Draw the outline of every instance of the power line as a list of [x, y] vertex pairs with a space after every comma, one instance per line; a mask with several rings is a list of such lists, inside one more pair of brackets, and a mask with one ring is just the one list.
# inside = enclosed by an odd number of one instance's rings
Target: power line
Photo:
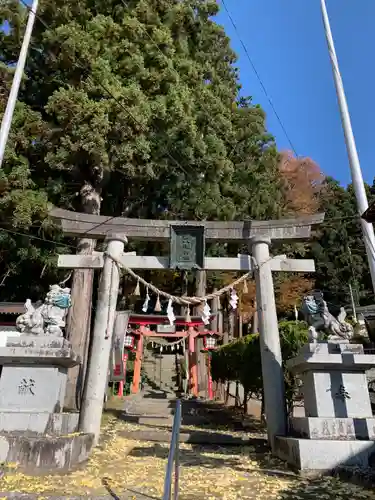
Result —
[[[61, 242], [40, 237], [30, 234], [20, 232], [9, 229], [8, 228], [0, 227], [0, 231], [6, 232], [14, 235], [28, 238], [52, 244], [56, 246], [68, 247], [74, 250], [78, 250], [76, 246], [71, 245]], [[38, 226], [39, 228], [42, 226]]]
[[236, 33], [253, 70], [266, 97], [272, 109], [283, 132], [289, 143], [291, 148], [296, 156], [298, 157], [297, 151], [293, 144], [287, 131], [274, 105], [260, 76], [245, 44], [242, 39], [237, 26], [233, 19], [227, 6], [225, 0], [221, 0], [221, 1], [231, 23]]

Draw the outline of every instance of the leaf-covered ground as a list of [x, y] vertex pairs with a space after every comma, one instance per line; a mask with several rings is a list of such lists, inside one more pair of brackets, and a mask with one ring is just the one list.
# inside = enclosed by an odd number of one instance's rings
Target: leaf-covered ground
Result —
[[[204, 499], [313, 500], [335, 499], [339, 500], [368, 499], [375, 499], [375, 493], [354, 485], [331, 478], [324, 478], [312, 481], [304, 480], [296, 477], [279, 461], [273, 458], [256, 444], [261, 436], [253, 435], [255, 446], [227, 447], [181, 444], [180, 463], [180, 500]], [[133, 499], [149, 498], [160, 499], [162, 495], [164, 475], [168, 452], [168, 444], [136, 441], [125, 438], [120, 434], [134, 430], [139, 430], [140, 426], [123, 422], [112, 415], [105, 421], [104, 428], [106, 437], [101, 447], [95, 450], [87, 464], [80, 469], [65, 475], [53, 475], [34, 477], [25, 475], [9, 467], [1, 482], [0, 491], [34, 494], [38, 498], [58, 497], [71, 498], [88, 496], [92, 498], [105, 497]], [[2, 498], [8, 497], [3, 493]]]

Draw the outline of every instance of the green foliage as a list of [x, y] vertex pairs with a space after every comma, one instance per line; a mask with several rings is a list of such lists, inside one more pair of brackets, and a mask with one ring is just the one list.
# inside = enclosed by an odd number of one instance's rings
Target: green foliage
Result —
[[[114, 1], [45, 0], [39, 7], [38, 14], [45, 22], [36, 21], [3, 170], [0, 175], [0, 222], [28, 234], [52, 238], [44, 221], [48, 202], [66, 208], [104, 214], [137, 217], [206, 220], [227, 220], [277, 217], [282, 212], [281, 193], [277, 167], [277, 153], [272, 137], [265, 131], [265, 114], [249, 98], [240, 98], [236, 58], [224, 29], [212, 20], [219, 7], [213, 0]], [[4, 0], [0, 6], [0, 22], [9, 21], [9, 31], [0, 33], [0, 112], [4, 109], [11, 81], [13, 65], [17, 58], [27, 15], [26, 9], [14, 0]], [[7, 247], [24, 247], [26, 243], [14, 234], [1, 242], [1, 271], [15, 270], [14, 279], [21, 271], [17, 255], [7, 251]], [[51, 258], [51, 247], [29, 239], [27, 246], [37, 249], [38, 258], [34, 259], [34, 280], [37, 284], [47, 259]], [[0, 298], [22, 300], [24, 291], [18, 287], [10, 292], [2, 287]], [[96, 193], [95, 202], [86, 193]]]
[[[328, 177], [325, 184], [325, 189], [322, 193], [320, 204], [322, 209], [326, 214], [325, 222], [319, 227], [318, 236], [311, 244], [310, 257], [314, 258], [316, 263], [316, 280], [315, 287], [323, 291], [326, 300], [330, 303], [337, 306], [350, 305], [349, 282], [352, 285], [356, 302], [365, 305], [373, 302], [374, 298], [364, 245], [359, 221], [354, 192], [351, 185], [346, 189], [340, 186], [336, 181]], [[369, 202], [374, 198], [368, 185], [367, 186]]]
[[286, 367], [286, 362], [297, 355], [304, 344], [307, 343], [308, 337], [308, 328], [307, 324], [303, 322], [287, 321], [283, 321], [279, 323], [279, 329], [283, 362], [285, 388], [285, 392], [287, 407], [289, 412], [291, 411], [296, 397], [298, 388], [296, 379]]
[[[212, 360], [212, 376], [214, 381], [229, 382], [227, 381], [238, 382], [243, 386], [245, 394], [245, 399], [250, 394], [261, 396], [263, 386], [259, 334], [252, 334], [234, 341], [221, 347], [213, 353]], [[279, 329], [284, 371], [286, 397], [288, 408], [290, 408], [295, 398], [297, 386], [296, 380], [286, 368], [285, 365], [286, 361], [297, 355], [302, 346], [307, 342], [307, 325], [303, 322], [283, 321], [279, 323]]]

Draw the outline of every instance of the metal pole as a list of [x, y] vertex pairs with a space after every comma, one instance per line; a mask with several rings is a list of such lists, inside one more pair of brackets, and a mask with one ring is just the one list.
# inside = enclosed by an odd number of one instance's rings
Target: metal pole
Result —
[[1, 124], [0, 135], [0, 168], [1, 168], [3, 161], [6, 146], [13, 117], [14, 110], [17, 100], [21, 81], [24, 70], [27, 55], [32, 33], [38, 5], [38, 0], [33, 0], [33, 2], [29, 14], [22, 45], [12, 83], [11, 89]]
[[[181, 400], [178, 400], [177, 406], [178, 406], [178, 416], [177, 414], [178, 423], [176, 433], [175, 456], [175, 464], [174, 468], [175, 472], [174, 481], [174, 487], [173, 496], [174, 500], [178, 500], [179, 492], [179, 469], [180, 465], [179, 448], [180, 431], [181, 421], [181, 415], [182, 405]], [[177, 412], [177, 407], [176, 409]]]
[[176, 402], [175, 414], [173, 423], [171, 439], [170, 446], [166, 468], [166, 472], [164, 484], [163, 500], [171, 500], [171, 494], [173, 466], [175, 463], [175, 476], [173, 498], [176, 500], [178, 497], [179, 475], [179, 470], [178, 472], [179, 464], [179, 437], [182, 413], [181, 400], [177, 399]]
[[[360, 216], [365, 212], [368, 207], [368, 202], [355, 141], [353, 132], [342, 80], [340, 73], [327, 11], [326, 7], [325, 0], [321, 0], [321, 6], [323, 21], [328, 47], [339, 106], [351, 172], [353, 187], [355, 192], [358, 210]], [[375, 291], [375, 238], [373, 226], [361, 218], [360, 220], [369, 266], [372, 282], [374, 293]]]

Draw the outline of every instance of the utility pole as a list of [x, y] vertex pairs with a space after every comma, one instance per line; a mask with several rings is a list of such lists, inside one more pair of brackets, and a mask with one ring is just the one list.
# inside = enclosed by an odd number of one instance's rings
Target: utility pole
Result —
[[372, 282], [374, 293], [375, 291], [375, 238], [373, 226], [360, 217], [368, 209], [368, 202], [355, 141], [348, 108], [334, 44], [327, 11], [325, 0], [321, 0], [321, 6], [323, 21], [333, 73], [334, 80], [341, 117], [348, 157], [351, 171], [352, 182], [355, 193], [360, 220], [368, 261]]
[[13, 117], [15, 106], [18, 96], [20, 85], [22, 78], [32, 33], [38, 5], [38, 0], [34, 0], [30, 9], [22, 45], [13, 79], [10, 93], [2, 120], [0, 132], [0, 168], [1, 168], [3, 161], [6, 146]]

